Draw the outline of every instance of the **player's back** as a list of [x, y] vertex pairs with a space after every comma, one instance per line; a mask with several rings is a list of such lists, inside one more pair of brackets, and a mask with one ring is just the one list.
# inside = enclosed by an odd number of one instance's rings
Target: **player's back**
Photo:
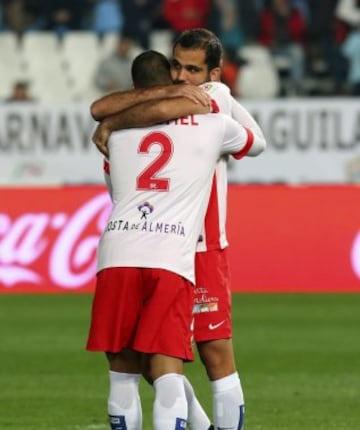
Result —
[[149, 128], [127, 130], [115, 133], [109, 141], [110, 161], [110, 171], [114, 206], [110, 220], [102, 237], [99, 252], [99, 268], [122, 266], [137, 267], [159, 267], [173, 271], [193, 280], [193, 262], [196, 242], [200, 231], [208, 201], [212, 176], [215, 165], [223, 146], [229, 119], [222, 115], [209, 114], [187, 117]]

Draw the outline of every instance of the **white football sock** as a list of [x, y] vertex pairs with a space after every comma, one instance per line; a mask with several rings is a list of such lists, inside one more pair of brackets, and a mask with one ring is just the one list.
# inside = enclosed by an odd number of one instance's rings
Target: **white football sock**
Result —
[[[112, 428], [121, 430], [125, 428], [128, 430], [142, 430], [142, 412], [140, 398], [138, 389], [140, 376], [139, 374], [132, 374], [109, 371], [110, 385], [110, 389], [108, 401], [108, 414]], [[125, 421], [126, 427], [123, 426]]]
[[210, 426], [211, 422], [209, 418], [199, 402], [196, 396], [192, 386], [189, 380], [184, 376], [184, 385], [186, 398], [188, 405], [188, 425], [191, 430], [208, 430]]
[[153, 421], [155, 430], [183, 430], [186, 428], [187, 414], [187, 404], [183, 380], [183, 375], [172, 373], [166, 374], [156, 379], [153, 384], [155, 392], [155, 397], [153, 411]]
[[225, 377], [211, 382], [213, 393], [213, 409], [215, 425], [215, 428], [223, 428], [234, 430], [243, 430], [244, 412], [244, 399], [240, 379], [237, 372]]

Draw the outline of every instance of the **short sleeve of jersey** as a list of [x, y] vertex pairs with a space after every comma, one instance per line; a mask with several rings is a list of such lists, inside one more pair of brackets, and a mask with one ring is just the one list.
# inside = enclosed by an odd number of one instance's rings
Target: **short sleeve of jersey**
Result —
[[228, 116], [224, 116], [225, 128], [223, 144], [222, 150], [224, 154], [231, 154], [237, 159], [242, 158], [247, 152], [250, 148], [253, 142], [253, 135], [251, 131], [240, 125], [234, 120]]
[[201, 86], [209, 95], [216, 103], [219, 108], [219, 112], [227, 115], [231, 115], [232, 105], [232, 97], [229, 88], [224, 84], [220, 82], [213, 81], [207, 82], [201, 85]]

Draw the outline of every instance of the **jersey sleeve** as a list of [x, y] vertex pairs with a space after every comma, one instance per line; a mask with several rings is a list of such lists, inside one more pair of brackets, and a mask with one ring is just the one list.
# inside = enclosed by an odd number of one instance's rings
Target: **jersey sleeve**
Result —
[[266, 141], [263, 133], [260, 127], [251, 114], [238, 102], [231, 96], [231, 117], [237, 122], [251, 131], [256, 138], [250, 148], [246, 155], [250, 156], [254, 156], [258, 155], [263, 152], [266, 146]]
[[239, 159], [245, 156], [248, 152], [254, 143], [255, 137], [251, 130], [244, 127], [228, 116], [224, 116], [224, 137], [222, 147], [222, 154], [231, 154], [235, 159]]
[[112, 186], [110, 174], [110, 163], [108, 159], [106, 158], [104, 158], [103, 163], [103, 169], [105, 182], [110, 196], [112, 201]]
[[227, 115], [231, 115], [231, 106], [232, 106], [230, 90], [226, 85], [220, 82], [215, 81], [211, 81], [203, 84], [201, 86], [209, 95], [218, 107], [220, 112]]

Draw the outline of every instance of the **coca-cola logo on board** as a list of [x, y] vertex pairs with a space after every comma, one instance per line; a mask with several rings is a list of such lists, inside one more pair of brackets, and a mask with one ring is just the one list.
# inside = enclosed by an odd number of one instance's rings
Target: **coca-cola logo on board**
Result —
[[[0, 213], [0, 283], [7, 287], [13, 287], [19, 284], [39, 285], [48, 283], [64, 289], [75, 289], [80, 288], [94, 278], [96, 271], [96, 252], [100, 236], [105, 227], [109, 217], [111, 208], [109, 197], [107, 193], [102, 193], [87, 201], [71, 213], [62, 212], [52, 213], [43, 212], [39, 213], [24, 213], [13, 219], [7, 214]], [[39, 269], [39, 262], [46, 258], [46, 264], [41, 266], [47, 268], [47, 273]]]

